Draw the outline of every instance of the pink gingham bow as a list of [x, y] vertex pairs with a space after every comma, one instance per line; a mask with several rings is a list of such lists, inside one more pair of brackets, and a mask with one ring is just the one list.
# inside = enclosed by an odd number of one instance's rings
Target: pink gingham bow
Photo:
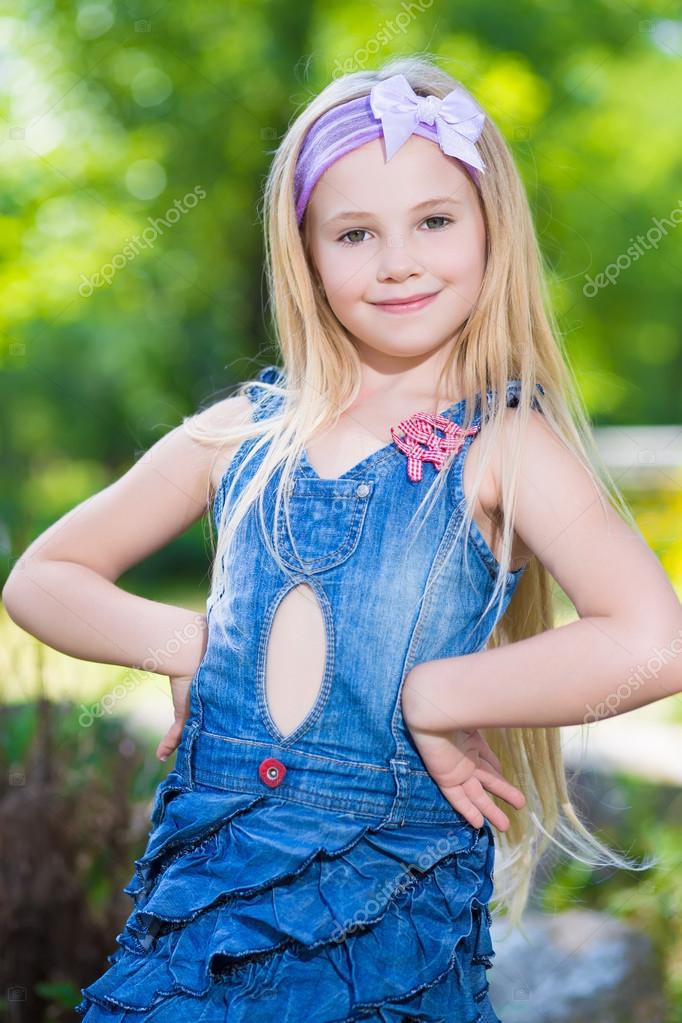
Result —
[[[421, 481], [423, 477], [423, 462], [432, 462], [437, 472], [442, 468], [450, 452], [460, 450], [466, 436], [476, 434], [480, 428], [474, 425], [466, 430], [445, 416], [418, 411], [398, 424], [397, 428], [390, 426], [392, 440], [401, 451], [408, 456], [407, 465], [408, 477], [413, 481]], [[435, 429], [441, 430], [445, 436], [436, 435]], [[405, 434], [403, 438], [397, 436], [397, 430]]]
[[370, 101], [374, 116], [381, 119], [386, 148], [386, 159], [390, 159], [414, 131], [419, 122], [435, 125], [440, 147], [446, 154], [453, 156], [480, 170], [485, 170], [485, 165], [474, 144], [481, 134], [486, 116], [461, 87], [457, 87], [441, 99], [433, 95], [418, 96], [403, 74], [397, 74], [374, 85], [370, 93]]

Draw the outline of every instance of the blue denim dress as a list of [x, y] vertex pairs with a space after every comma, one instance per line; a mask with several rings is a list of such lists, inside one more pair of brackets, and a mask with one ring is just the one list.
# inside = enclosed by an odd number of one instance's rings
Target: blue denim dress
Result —
[[[264, 545], [258, 513], [253, 507], [239, 526], [233, 553], [206, 605], [209, 630], [206, 652], [191, 684], [190, 710], [173, 768], [157, 789], [147, 845], [125, 890], [135, 902], [104, 974], [83, 990], [77, 1010], [88, 1023], [224, 1023], [349, 1023], [358, 1019], [386, 1023], [500, 1023], [489, 1000], [487, 970], [492, 964], [489, 903], [493, 890], [494, 836], [488, 821], [476, 829], [451, 806], [426, 770], [401, 715], [400, 690], [405, 675], [417, 662], [465, 654], [484, 647], [500, 608], [484, 613], [500, 566], [476, 524], [446, 557], [464, 510], [463, 467], [471, 433], [447, 470], [448, 479], [409, 551], [409, 520], [438, 469], [426, 461], [419, 483], [407, 476], [407, 457], [392, 441], [335, 479], [320, 478], [303, 454], [289, 496], [289, 523], [278, 521], [279, 550], [288, 568], [284, 574]], [[323, 613], [326, 643], [324, 674], [316, 701], [303, 721], [285, 736], [268, 713], [264, 665], [270, 629], [280, 601], [301, 582], [312, 588]], [[232, 474], [255, 440], [241, 445], [220, 483], [213, 509], [217, 526]], [[252, 385], [255, 418], [271, 414], [280, 398]], [[509, 603], [523, 568], [508, 573], [503, 608]], [[462, 426], [465, 407], [463, 400], [442, 414]], [[520, 380], [507, 385], [507, 404], [517, 403]], [[279, 369], [270, 365], [258, 375], [264, 381], [278, 380]], [[266, 489], [266, 510], [272, 508], [273, 479]], [[481, 424], [479, 395], [473, 425]]]

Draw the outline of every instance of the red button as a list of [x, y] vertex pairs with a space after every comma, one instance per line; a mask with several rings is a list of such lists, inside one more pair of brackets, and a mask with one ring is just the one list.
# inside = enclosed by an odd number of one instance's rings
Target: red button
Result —
[[280, 761], [272, 757], [264, 759], [259, 766], [258, 771], [260, 777], [263, 782], [270, 787], [278, 786], [282, 781], [286, 773], [286, 767]]

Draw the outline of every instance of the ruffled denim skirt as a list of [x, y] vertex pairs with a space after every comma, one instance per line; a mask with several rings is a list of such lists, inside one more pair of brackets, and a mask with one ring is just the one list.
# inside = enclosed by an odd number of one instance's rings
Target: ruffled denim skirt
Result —
[[396, 825], [346, 812], [299, 804], [275, 795], [231, 792], [196, 783], [189, 789], [173, 770], [157, 789], [148, 844], [125, 890], [135, 901], [105, 973], [83, 990], [77, 1012], [89, 1023], [275, 1023], [348, 1023], [358, 1020], [386, 1023], [500, 1023], [489, 1002], [487, 973], [494, 955], [489, 932], [494, 842], [488, 821], [478, 830], [468, 823]]

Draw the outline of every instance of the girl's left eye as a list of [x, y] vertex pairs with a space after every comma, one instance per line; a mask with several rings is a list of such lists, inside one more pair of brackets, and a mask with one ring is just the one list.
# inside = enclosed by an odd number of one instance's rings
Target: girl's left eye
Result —
[[[365, 229], [352, 229], [341, 236], [338, 240], [342, 244], [350, 246], [355, 246], [361, 243], [359, 240], [355, 241], [350, 241], [346, 240], [350, 235], [366, 234]], [[434, 215], [426, 219], [423, 223], [427, 223], [430, 221], [440, 221], [445, 222], [445, 224], [451, 223], [450, 218], [440, 215]]]
[[444, 221], [447, 223], [451, 223], [450, 219], [444, 216], [440, 215], [435, 215], [428, 218], [425, 222], [436, 220]]

